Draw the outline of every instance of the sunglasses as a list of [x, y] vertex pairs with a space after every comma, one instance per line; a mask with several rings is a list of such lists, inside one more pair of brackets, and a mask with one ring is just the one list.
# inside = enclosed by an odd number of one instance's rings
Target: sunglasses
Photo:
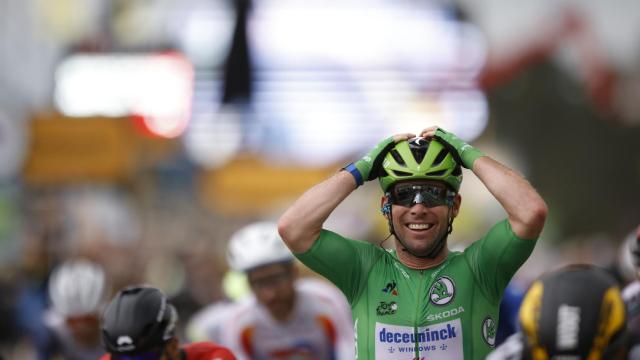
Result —
[[292, 274], [288, 271], [285, 271], [278, 273], [256, 279], [250, 279], [249, 281], [250, 285], [256, 289], [261, 289], [268, 288], [277, 287], [285, 283], [291, 279]]
[[455, 193], [443, 185], [418, 183], [401, 183], [396, 185], [395, 185], [389, 194], [390, 202], [393, 204], [407, 207], [411, 207], [417, 204], [422, 204], [428, 207], [434, 207], [444, 205], [452, 206]]

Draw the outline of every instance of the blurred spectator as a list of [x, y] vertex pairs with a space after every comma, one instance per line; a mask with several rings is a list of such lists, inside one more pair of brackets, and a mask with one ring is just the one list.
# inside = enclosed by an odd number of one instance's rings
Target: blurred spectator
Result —
[[227, 349], [212, 343], [206, 342], [193, 343], [182, 347], [174, 331], [178, 320], [178, 316], [175, 308], [160, 290], [150, 287], [133, 286], [126, 288], [119, 292], [106, 308], [102, 321], [102, 329], [104, 342], [108, 353], [100, 359], [105, 360], [172, 360], [176, 359], [195, 360], [213, 359], [228, 360], [235, 360], [234, 355]]
[[[178, 291], [168, 295], [170, 301], [176, 308], [181, 319], [189, 319], [204, 307], [213, 302], [223, 299], [224, 295], [221, 286], [222, 276], [224, 272], [223, 265], [224, 261], [219, 260], [219, 256], [215, 256], [206, 248], [195, 243], [188, 249], [180, 249], [176, 257], [183, 268], [182, 285]], [[183, 324], [178, 326], [176, 330], [179, 337], [183, 338], [186, 336], [184, 327], [188, 324]]]
[[95, 359], [104, 353], [100, 337], [99, 316], [105, 298], [106, 288], [106, 276], [101, 266], [89, 261], [80, 259], [78, 260], [70, 260], [62, 264], [53, 271], [48, 286], [49, 294], [52, 306], [45, 314], [44, 321], [49, 334], [45, 342], [38, 343], [38, 358], [43, 359], [49, 359], [59, 355], [68, 360], [84, 360]]
[[[629, 342], [630, 346], [629, 359], [640, 359], [640, 280], [636, 280], [627, 285], [624, 289], [622, 294], [627, 307], [628, 316]], [[636, 273], [636, 278], [640, 273], [640, 225], [634, 232], [628, 235], [624, 243], [631, 256], [631, 261]]]
[[246, 273], [253, 296], [230, 304], [212, 304], [196, 315], [189, 326], [189, 333], [196, 338], [208, 338], [231, 348], [239, 359], [288, 359], [299, 358], [330, 359], [354, 359], [353, 332], [351, 326], [351, 315], [345, 298], [336, 288], [320, 280], [297, 280], [297, 269], [293, 262], [293, 256], [278, 235], [275, 223], [260, 222], [246, 226], [234, 234], [230, 241], [227, 254], [229, 264], [234, 270]]
[[518, 314], [525, 292], [517, 282], [512, 280], [506, 287], [500, 304], [499, 313], [499, 321], [496, 339], [496, 346], [502, 344], [508, 337], [517, 332]]
[[526, 294], [519, 313], [519, 323], [522, 330], [512, 336], [488, 356], [487, 360], [550, 359], [624, 359], [626, 348], [626, 317], [625, 308], [617, 282], [606, 270], [590, 265], [572, 265], [546, 275], [535, 281]]
[[0, 298], [0, 358], [2, 358], [3, 350], [10, 345], [18, 340], [19, 336], [17, 329], [15, 314], [16, 289], [14, 285], [9, 282], [4, 278], [0, 278], [0, 294], [3, 294]]
[[30, 202], [25, 215], [31, 220], [23, 229], [23, 246], [20, 261], [16, 266], [19, 271], [15, 274], [16, 296], [15, 302], [17, 330], [30, 348], [41, 348], [51, 340], [51, 334], [44, 324], [45, 314], [48, 304], [48, 291], [47, 286], [50, 273], [57, 259], [52, 250], [58, 245], [61, 235], [64, 232], [60, 215], [56, 216], [57, 203], [50, 197], [46, 196], [37, 201]]

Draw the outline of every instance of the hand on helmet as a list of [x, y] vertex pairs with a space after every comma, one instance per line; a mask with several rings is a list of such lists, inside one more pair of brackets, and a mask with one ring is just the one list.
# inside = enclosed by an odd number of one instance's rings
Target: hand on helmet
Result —
[[361, 159], [348, 165], [344, 169], [350, 172], [355, 178], [357, 186], [361, 185], [366, 181], [375, 180], [379, 175], [381, 166], [384, 158], [387, 153], [397, 142], [415, 137], [415, 134], [407, 133], [403, 133], [392, 136], [383, 140], [378, 144]]
[[446, 146], [456, 159], [458, 163], [468, 169], [472, 169], [475, 161], [478, 157], [486, 156], [483, 152], [466, 143], [455, 135], [437, 127], [430, 127], [425, 129], [421, 132], [421, 136], [426, 137], [434, 137], [442, 142], [442, 144]]

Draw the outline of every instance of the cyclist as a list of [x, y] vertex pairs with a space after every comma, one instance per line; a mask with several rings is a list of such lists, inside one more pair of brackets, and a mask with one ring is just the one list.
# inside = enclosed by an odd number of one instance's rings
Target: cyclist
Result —
[[625, 307], [618, 284], [611, 274], [602, 269], [589, 265], [571, 265], [549, 274], [534, 282], [526, 294], [519, 313], [519, 322], [521, 331], [515, 334], [488, 356], [486, 360], [553, 359], [587, 359], [591, 360], [610, 359], [626, 359]]
[[235, 359], [234, 355], [227, 349], [216, 344], [207, 342], [194, 343], [181, 347], [178, 339], [175, 335], [175, 328], [178, 316], [174, 306], [168, 302], [166, 296], [157, 288], [142, 286], [131, 286], [120, 291], [107, 307], [102, 319], [102, 333], [107, 353], [100, 360], [231, 360]]
[[[632, 359], [640, 359], [640, 280], [636, 279], [624, 288], [622, 295], [627, 307], [628, 313], [628, 324], [630, 348], [629, 357]], [[640, 273], [640, 225], [636, 230], [627, 236], [625, 243], [629, 252], [631, 257], [631, 261], [636, 273], [636, 278]]]
[[[545, 203], [529, 183], [518, 174], [442, 129], [431, 127], [422, 131], [417, 139], [414, 134], [400, 134], [384, 140], [365, 156], [304, 193], [282, 216], [279, 223], [280, 234], [289, 247], [303, 263], [335, 283], [344, 293], [351, 304], [357, 344], [357, 357], [365, 359], [431, 358], [444, 359], [482, 359], [494, 347], [500, 299], [509, 280], [529, 256], [544, 225], [547, 209]], [[322, 228], [323, 223], [337, 206], [356, 188], [365, 182], [378, 178], [384, 194], [381, 202], [383, 215], [388, 219], [390, 233], [395, 236], [395, 250], [386, 251], [379, 246], [351, 240]], [[446, 242], [461, 203], [461, 197], [458, 193], [462, 179], [461, 165], [472, 170], [506, 211], [508, 218], [495, 224], [484, 236], [461, 252], [449, 252]]]
[[52, 306], [44, 315], [44, 322], [49, 334], [48, 341], [43, 344], [38, 344], [38, 358], [43, 359], [49, 359], [59, 355], [69, 360], [95, 359], [104, 353], [100, 335], [99, 314], [105, 298], [106, 288], [106, 280], [104, 271], [100, 265], [83, 259], [65, 261], [53, 271], [48, 284], [48, 291]]
[[350, 322], [351, 315], [348, 304], [340, 291], [330, 284], [318, 279], [298, 279], [293, 255], [286, 247], [278, 234], [276, 224], [271, 222], [257, 222], [242, 228], [233, 235], [228, 245], [227, 258], [232, 269], [246, 273], [252, 295], [233, 304], [213, 304], [201, 311], [191, 322], [189, 333], [203, 336], [231, 348], [239, 359], [337, 359], [352, 360], [354, 355], [353, 331]]

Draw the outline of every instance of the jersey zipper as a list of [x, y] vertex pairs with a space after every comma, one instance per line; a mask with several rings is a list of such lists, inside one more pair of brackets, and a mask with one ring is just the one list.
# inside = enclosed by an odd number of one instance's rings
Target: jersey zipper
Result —
[[[415, 355], [414, 360], [420, 360], [419, 351], [420, 350], [418, 338], [418, 327], [420, 323], [421, 310], [421, 301], [427, 301], [425, 307], [429, 305], [429, 295], [422, 297], [422, 290], [425, 282], [424, 275], [425, 270], [419, 270], [419, 283], [416, 302], [417, 306], [414, 319], [414, 335], [416, 340], [415, 345]], [[429, 284], [431, 286], [432, 281], [436, 278], [449, 262], [451, 258], [450, 256], [447, 256], [446, 260], [439, 266], [435, 272], [431, 274]]]
[[422, 291], [424, 281], [423, 277], [424, 273], [424, 270], [419, 270], [419, 283], [416, 302], [417, 305], [415, 313], [414, 322], [414, 335], [416, 340], [414, 343], [415, 349], [414, 353], [415, 353], [414, 359], [419, 360], [419, 350], [418, 331], [418, 327], [420, 323], [421, 311], [420, 312], [421, 307], [421, 303]]

